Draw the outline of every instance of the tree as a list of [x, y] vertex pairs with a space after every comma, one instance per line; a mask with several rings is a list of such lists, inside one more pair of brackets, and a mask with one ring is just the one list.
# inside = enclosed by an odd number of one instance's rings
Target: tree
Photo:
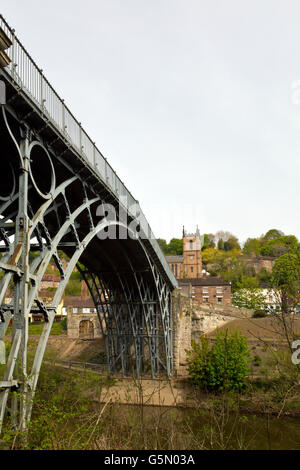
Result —
[[167, 252], [168, 247], [167, 243], [165, 239], [158, 238], [157, 241], [163, 253], [166, 254]]
[[223, 239], [219, 239], [217, 245], [218, 250], [224, 250], [224, 241]]
[[251, 309], [257, 311], [266, 311], [268, 308], [264, 295], [260, 289], [256, 287], [246, 287], [235, 290], [232, 295], [232, 304], [238, 307], [243, 308]]
[[280, 299], [281, 309], [283, 313], [288, 313], [295, 308], [295, 307], [300, 301], [300, 258], [296, 254], [290, 253], [281, 256], [275, 261], [272, 273], [272, 286], [280, 292]]
[[244, 288], [247, 289], [251, 289], [258, 288], [259, 286], [258, 278], [249, 276], [242, 275], [241, 278], [241, 280], [237, 282], [237, 288], [240, 289]]
[[260, 251], [261, 255], [268, 256], [278, 257], [284, 254], [291, 253], [296, 253], [299, 247], [299, 243], [297, 238], [293, 235], [289, 235], [287, 236], [282, 236], [271, 240], [267, 242], [267, 244], [262, 247]]
[[245, 243], [243, 247], [243, 254], [245, 255], [249, 255], [253, 254], [257, 255], [260, 253], [260, 249], [262, 245], [262, 243], [261, 239], [257, 238], [248, 238]]
[[215, 238], [214, 234], [204, 234], [202, 247], [202, 251], [208, 248], [215, 248]]
[[219, 255], [220, 256], [222, 254], [220, 250], [213, 248], [206, 248], [202, 253], [202, 260], [205, 265], [212, 263], [215, 263]]
[[237, 331], [233, 333], [228, 333], [228, 330], [224, 331], [217, 330], [216, 335], [216, 340], [212, 346], [205, 336], [200, 337], [200, 343], [192, 342], [192, 347], [191, 351], [187, 351], [187, 359], [191, 380], [193, 384], [209, 391], [233, 391], [240, 392], [244, 390], [246, 385], [246, 379], [249, 369], [250, 352], [246, 338]]
[[230, 251], [235, 249], [240, 250], [241, 248], [238, 240], [237, 237], [233, 236], [231, 236], [228, 240], [224, 242], [224, 250], [226, 251]]
[[220, 230], [216, 232], [215, 237], [215, 241], [218, 242], [221, 238], [223, 241], [227, 241], [229, 238], [233, 236], [229, 231], [226, 231]]
[[183, 243], [182, 239], [174, 238], [171, 239], [169, 243], [167, 243], [165, 239], [162, 239], [158, 238], [157, 241], [160, 247], [165, 255], [181, 255], [183, 252]]
[[264, 242], [267, 242], [281, 237], [284, 236], [284, 233], [281, 231], [277, 229], [270, 229], [263, 237]]
[[172, 238], [169, 243], [168, 246], [168, 254], [171, 255], [182, 255], [183, 251], [183, 241], [182, 239]]

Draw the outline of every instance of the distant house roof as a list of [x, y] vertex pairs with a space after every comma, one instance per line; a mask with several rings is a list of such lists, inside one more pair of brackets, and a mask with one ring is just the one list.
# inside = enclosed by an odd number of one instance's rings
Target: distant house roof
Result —
[[83, 299], [79, 296], [69, 296], [64, 298], [64, 307], [83, 308], [95, 308], [94, 302], [93, 301], [91, 297], [87, 298], [88, 299]]
[[62, 279], [54, 274], [45, 274], [42, 279], [42, 283], [43, 281], [47, 281], [60, 282], [61, 280]]
[[178, 280], [179, 286], [183, 285], [190, 284], [193, 286], [230, 286], [230, 283], [226, 281], [219, 277], [205, 276], [206, 277], [198, 278], [186, 278]]
[[242, 254], [238, 256], [247, 261], [255, 261], [266, 260], [275, 261], [276, 259], [276, 257], [269, 256], [265, 256], [251, 255], [246, 256]]
[[184, 258], [183, 255], [170, 255], [166, 256], [166, 259], [168, 263], [181, 262], [183, 262]]

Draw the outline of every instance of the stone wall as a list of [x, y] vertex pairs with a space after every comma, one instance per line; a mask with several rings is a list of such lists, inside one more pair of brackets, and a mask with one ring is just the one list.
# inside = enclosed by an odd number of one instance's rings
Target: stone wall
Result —
[[[102, 336], [100, 328], [100, 325], [97, 313], [82, 313], [82, 309], [77, 309], [80, 311], [77, 313], [73, 313], [73, 309], [69, 306], [67, 309], [67, 331], [68, 337], [76, 339], [82, 337], [82, 339], [94, 339], [101, 338]], [[80, 326], [81, 322], [91, 322], [91, 329], [88, 331], [92, 331], [91, 335], [85, 333], [84, 329], [81, 329]], [[83, 334], [80, 333], [81, 330], [83, 330]]]
[[192, 300], [190, 297], [182, 295], [178, 290], [175, 290], [172, 296], [172, 310], [173, 332], [173, 367], [175, 375], [178, 374], [183, 373], [186, 368], [186, 355], [185, 350], [191, 348], [192, 328]]
[[213, 304], [193, 300], [190, 292], [183, 296], [177, 289], [173, 294], [173, 343], [174, 365], [174, 371], [175, 375], [182, 375], [187, 373], [186, 353], [185, 350], [190, 349], [192, 340], [199, 341], [200, 336], [208, 333], [221, 326], [238, 318], [248, 318], [252, 316], [253, 311], [248, 309], [244, 309], [229, 305]]
[[234, 306], [230, 306], [197, 302], [193, 301], [192, 326], [192, 339], [198, 342], [201, 335], [207, 334], [221, 326], [236, 319], [247, 318], [251, 317], [253, 315], [254, 311], [247, 309], [239, 308]]

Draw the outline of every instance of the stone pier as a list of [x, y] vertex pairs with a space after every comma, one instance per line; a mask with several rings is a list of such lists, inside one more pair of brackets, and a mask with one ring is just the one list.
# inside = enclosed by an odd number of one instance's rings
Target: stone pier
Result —
[[174, 376], [186, 375], [187, 371], [186, 350], [191, 349], [191, 344], [192, 340], [197, 342], [203, 334], [207, 334], [219, 327], [236, 319], [248, 318], [252, 316], [254, 311], [233, 306], [214, 304], [192, 300], [191, 292], [184, 296], [179, 290], [175, 290], [172, 297], [173, 327], [173, 365]]

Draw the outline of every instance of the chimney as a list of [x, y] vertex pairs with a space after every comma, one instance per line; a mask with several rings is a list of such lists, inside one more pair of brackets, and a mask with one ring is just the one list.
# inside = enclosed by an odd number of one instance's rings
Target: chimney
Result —
[[83, 279], [81, 282], [81, 299], [83, 300], [87, 300], [89, 297], [88, 293], [88, 289], [87, 285]]

